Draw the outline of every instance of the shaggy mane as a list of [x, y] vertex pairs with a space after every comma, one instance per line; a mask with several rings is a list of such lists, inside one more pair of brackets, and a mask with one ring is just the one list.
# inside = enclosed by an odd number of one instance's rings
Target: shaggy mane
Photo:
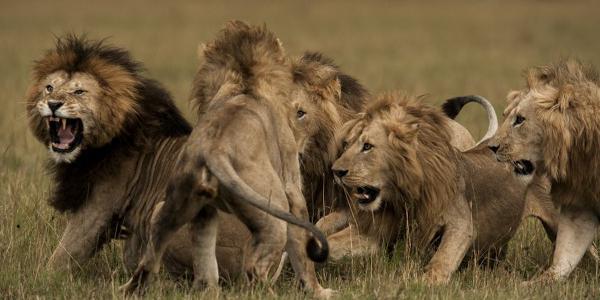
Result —
[[394, 199], [384, 199], [383, 209], [376, 214], [375, 223], [370, 212], [359, 211], [359, 223], [373, 225], [363, 229], [376, 234], [382, 238], [395, 237], [402, 233], [402, 219], [408, 224], [415, 223], [416, 242], [422, 245], [431, 242], [441, 222], [441, 215], [454, 199], [458, 191], [456, 175], [458, 171], [456, 151], [450, 144], [450, 129], [442, 112], [436, 107], [422, 103], [419, 98], [399, 93], [393, 93], [378, 97], [369, 105], [364, 116], [355, 126], [363, 126], [374, 121], [383, 122], [389, 135], [387, 147], [383, 148], [385, 152], [385, 163], [391, 165], [391, 172], [385, 175], [395, 184]]
[[70, 163], [48, 162], [49, 169], [54, 176], [54, 190], [49, 200], [50, 205], [60, 211], [75, 211], [83, 205], [94, 188], [94, 183], [113, 174], [119, 170], [121, 162], [134, 152], [148, 149], [154, 145], [156, 140], [168, 137], [187, 136], [191, 131], [191, 127], [181, 115], [167, 91], [156, 82], [141, 75], [141, 64], [133, 60], [126, 50], [106, 45], [104, 41], [93, 41], [73, 35], [57, 38], [55, 47], [45, 53], [42, 59], [34, 62], [32, 83], [27, 95], [27, 109], [30, 126], [35, 136], [47, 147], [48, 133], [44, 122], [36, 111], [36, 104], [40, 96], [40, 85], [47, 76], [58, 71], [63, 71], [70, 75], [76, 73], [86, 73], [92, 75], [99, 83], [104, 92], [99, 101], [103, 104], [98, 106], [102, 113], [110, 116], [111, 124], [101, 124], [112, 129], [115, 134], [107, 144], [96, 148], [88, 147], [83, 150], [76, 160]]
[[[596, 184], [600, 178], [598, 171], [600, 167], [600, 122], [598, 116], [600, 112], [600, 77], [597, 72], [592, 66], [573, 59], [565, 59], [555, 64], [530, 69], [527, 73], [528, 88], [546, 96], [536, 99], [536, 112], [541, 125], [544, 148], [543, 157], [546, 170], [556, 184], [553, 184], [553, 189], [559, 189], [563, 186], [581, 193], [587, 193], [583, 198], [596, 198], [600, 190]], [[575, 199], [562, 199], [567, 203]]]
[[369, 93], [358, 81], [342, 72], [333, 60], [317, 52], [306, 52], [305, 54], [294, 60], [292, 68], [294, 82], [305, 90], [309, 99], [315, 103], [320, 109], [311, 116], [319, 126], [320, 130], [316, 135], [312, 137], [304, 152], [302, 159], [302, 169], [305, 193], [311, 217], [316, 221], [322, 214], [327, 213], [336, 205], [335, 201], [345, 199], [345, 195], [333, 181], [333, 175], [331, 171], [331, 166], [336, 158], [335, 139], [335, 131], [362, 110]]
[[252, 26], [240, 21], [231, 21], [219, 33], [214, 41], [205, 45], [199, 56], [204, 60], [196, 74], [194, 81], [191, 100], [199, 115], [203, 114], [214, 99], [225, 99], [242, 94], [252, 95], [257, 99], [271, 99], [273, 93], [279, 93], [279, 91], [289, 91], [286, 85], [291, 81], [290, 66], [280, 42], [275, 35], [264, 26]]

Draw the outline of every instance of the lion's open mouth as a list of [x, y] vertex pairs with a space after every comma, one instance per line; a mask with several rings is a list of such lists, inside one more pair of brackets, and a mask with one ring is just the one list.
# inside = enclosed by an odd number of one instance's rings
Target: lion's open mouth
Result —
[[354, 197], [360, 205], [366, 205], [376, 200], [380, 192], [380, 189], [370, 186], [364, 186], [360, 187], [357, 187], [354, 194]]
[[46, 122], [49, 130], [51, 147], [54, 152], [63, 153], [68, 153], [74, 150], [81, 144], [83, 137], [83, 122], [77, 118], [69, 118], [47, 117]]
[[513, 163], [515, 173], [519, 175], [528, 175], [532, 174], [535, 169], [535, 168], [532, 162], [528, 160], [518, 160]]

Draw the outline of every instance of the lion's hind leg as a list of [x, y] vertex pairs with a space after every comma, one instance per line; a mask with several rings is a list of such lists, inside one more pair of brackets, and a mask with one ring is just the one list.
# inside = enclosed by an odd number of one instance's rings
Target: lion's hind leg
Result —
[[194, 274], [193, 289], [202, 289], [205, 287], [216, 287], [218, 283], [218, 277], [219, 277], [216, 253], [217, 231], [218, 227], [217, 208], [210, 206], [205, 206], [196, 216], [193, 221], [192, 228], [193, 235], [192, 239], [193, 247], [193, 264]]
[[[286, 241], [287, 223], [259, 210], [245, 202], [232, 199], [235, 203], [236, 209], [236, 213], [242, 221], [252, 232], [252, 238], [248, 247], [248, 255], [245, 257], [244, 266], [245, 271], [251, 281], [260, 281], [264, 282], [268, 281], [270, 272], [275, 270], [280, 262], [282, 253], [285, 247]], [[269, 206], [285, 211], [289, 210], [284, 190], [277, 175], [273, 172], [265, 172], [262, 174], [253, 178], [246, 176], [245, 180], [254, 190], [263, 195], [270, 200]]]

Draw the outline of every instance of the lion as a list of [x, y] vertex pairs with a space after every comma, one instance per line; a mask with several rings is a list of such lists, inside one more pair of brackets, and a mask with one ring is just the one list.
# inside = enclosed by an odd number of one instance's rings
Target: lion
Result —
[[[347, 123], [339, 133], [341, 155], [333, 164], [333, 171], [338, 181], [349, 193], [352, 203], [358, 207], [355, 230], [366, 237], [367, 242], [375, 241], [381, 245], [393, 246], [402, 238], [409, 239], [420, 251], [435, 245], [435, 252], [425, 268], [425, 279], [431, 283], [446, 283], [468, 253], [483, 262], [493, 261], [504, 256], [507, 243], [514, 234], [522, 219], [525, 210], [526, 184], [513, 178], [511, 164], [498, 162], [484, 143], [466, 152], [461, 152], [450, 144], [450, 130], [445, 117], [440, 110], [422, 103], [418, 98], [400, 94], [387, 94], [375, 99], [362, 115]], [[332, 255], [336, 248], [336, 235], [329, 237]]]
[[[334, 184], [331, 167], [336, 158], [337, 150], [334, 137], [337, 130], [363, 110], [370, 96], [369, 92], [358, 80], [343, 72], [331, 59], [318, 52], [308, 52], [293, 61], [293, 69], [294, 81], [299, 84], [308, 97], [299, 99], [299, 107], [311, 112], [306, 120], [307, 140], [307, 145], [302, 156], [301, 170], [303, 175], [304, 195], [307, 200], [310, 220], [315, 222], [328, 215], [331, 221], [334, 214], [338, 218], [327, 228], [321, 227], [328, 232], [334, 231], [347, 223], [349, 215], [344, 208], [347, 204], [345, 192]], [[460, 150], [464, 150], [474, 147], [476, 143], [467, 129], [452, 119], [446, 118], [451, 129], [451, 143]], [[488, 101], [478, 96], [470, 96], [462, 103], [476, 102], [482, 106], [490, 117], [489, 128], [482, 140], [491, 137], [497, 129], [497, 121], [494, 109]]]
[[[305, 115], [303, 122], [307, 137], [305, 150], [301, 157], [301, 170], [303, 181], [303, 192], [307, 203], [310, 220], [317, 220], [332, 209], [336, 199], [340, 196], [340, 189], [333, 184], [331, 169], [335, 156], [333, 149], [335, 131], [362, 109], [368, 96], [367, 90], [354, 78], [342, 72], [332, 59], [318, 52], [306, 52], [301, 56], [292, 58], [291, 73], [295, 82], [307, 96], [296, 98], [296, 105]], [[225, 214], [219, 225], [219, 239], [217, 243], [220, 247], [218, 260], [220, 276], [227, 278], [236, 276], [242, 270], [244, 250], [240, 253], [251, 237], [249, 232], [239, 230], [239, 226], [230, 226], [226, 223], [240, 223], [237, 219]], [[194, 248], [191, 239], [189, 225], [179, 231], [165, 253], [165, 267], [173, 274], [182, 274], [193, 273], [193, 258]], [[127, 264], [129, 270], [134, 270], [143, 252], [141, 243], [135, 237], [128, 240], [126, 251]], [[226, 251], [231, 251], [230, 260], [224, 260]], [[275, 282], [279, 272], [275, 272], [270, 279]]]
[[[446, 116], [445, 119], [448, 125], [450, 132], [450, 144], [461, 151], [466, 151], [475, 147], [493, 136], [497, 129], [498, 124], [494, 108], [488, 100], [480, 96], [474, 95], [469, 96], [456, 97], [446, 100], [442, 107]], [[477, 144], [467, 129], [459, 123], [454, 120], [464, 105], [472, 102], [477, 103], [483, 107], [488, 117], [488, 129]], [[317, 225], [325, 234], [329, 235], [337, 232], [349, 226], [351, 222], [351, 212], [348, 205], [337, 205], [327, 214], [319, 219]], [[372, 240], [370, 242], [366, 239], [358, 240], [356, 235], [353, 238], [349, 231], [345, 231], [343, 235], [345, 245], [352, 246], [353, 253], [364, 252], [369, 252], [373, 254], [378, 251], [380, 247], [378, 243]], [[331, 139], [332, 146], [330, 146], [329, 155], [337, 159], [338, 151], [335, 145], [335, 139]], [[345, 193], [341, 188], [341, 195], [337, 195], [336, 200], [343, 199], [342, 203], [346, 204], [347, 198]], [[342, 250], [339, 246], [336, 250], [344, 253], [351, 250], [345, 246]], [[334, 258], [340, 258], [336, 253], [332, 253]], [[339, 242], [339, 234], [337, 237]]]
[[[306, 52], [302, 56], [292, 58], [290, 71], [295, 83], [305, 93], [306, 97], [298, 97], [295, 102], [298, 110], [304, 114], [304, 130], [307, 136], [305, 149], [301, 159], [301, 170], [303, 181], [303, 192], [306, 199], [310, 220], [317, 220], [326, 212], [331, 210], [339, 188], [333, 184], [331, 169], [335, 155], [330, 153], [335, 131], [362, 109], [369, 92], [354, 78], [342, 72], [333, 60], [317, 52]], [[227, 213], [220, 219], [218, 247], [220, 245], [218, 261], [220, 276], [226, 278], [235, 277], [243, 268], [244, 247], [252, 236], [246, 230], [240, 231], [238, 218], [230, 218]], [[190, 228], [187, 226], [179, 231], [165, 253], [165, 267], [173, 274], [182, 274], [193, 273], [193, 260], [194, 248], [191, 242]], [[131, 271], [136, 267], [143, 250], [138, 238], [134, 237], [128, 240], [126, 250], [126, 264]], [[229, 260], [223, 259], [227, 251], [232, 252]], [[273, 281], [277, 279], [279, 271], [269, 278]], [[233, 226], [227, 226], [233, 222]]]
[[530, 68], [526, 73], [527, 86], [522, 90], [510, 92], [508, 98], [510, 103], [505, 112], [505, 118], [496, 138], [489, 144], [499, 161], [511, 164], [516, 178], [527, 183], [534, 182], [537, 178], [546, 176], [550, 179], [552, 186], [551, 194], [552, 200], [560, 209], [557, 240], [551, 265], [545, 272], [533, 280], [560, 280], [566, 278], [576, 267], [595, 237], [599, 222], [597, 217], [600, 210], [600, 188], [597, 183], [599, 179], [600, 155], [597, 150], [600, 143], [600, 122], [597, 115], [600, 110], [600, 77], [594, 67], [574, 59], [565, 59], [547, 66]]
[[[163, 201], [168, 179], [173, 175], [176, 158], [192, 128], [176, 107], [167, 91], [156, 82], [143, 76], [140, 71], [142, 66], [133, 60], [125, 50], [75, 36], [67, 36], [57, 39], [55, 48], [48, 51], [34, 66], [32, 83], [26, 96], [29, 125], [34, 135], [48, 150], [52, 160], [48, 163], [53, 179], [53, 190], [48, 203], [58, 211], [67, 215], [67, 224], [59, 243], [47, 264], [51, 269], [60, 270], [73, 266], [81, 266], [110, 240], [121, 237], [123, 226], [128, 229], [130, 238], [126, 241], [124, 259], [126, 265], [137, 265], [139, 255], [135, 252], [147, 238], [148, 220], [155, 204]], [[232, 215], [221, 213], [219, 218], [223, 232], [217, 243], [222, 274], [234, 276], [242, 271], [241, 262], [244, 256], [245, 241], [250, 237], [250, 231]], [[171, 262], [179, 251], [174, 246], [166, 262], [167, 270], [179, 272], [180, 268]]]
[[177, 174], [170, 180], [164, 203], [156, 208], [151, 219], [150, 240], [138, 267], [131, 278], [121, 289], [128, 293], [141, 291], [147, 286], [150, 279], [158, 270], [160, 261], [173, 234], [185, 224], [191, 223], [194, 230], [192, 242], [199, 248], [194, 257], [194, 287], [217, 287], [219, 277], [215, 252], [217, 233], [217, 210], [235, 213], [251, 230], [252, 240], [244, 269], [252, 278], [265, 281], [272, 267], [277, 265], [285, 247], [295, 271], [304, 289], [317, 297], [325, 298], [330, 296], [332, 291], [321, 287], [316, 277], [313, 261], [322, 262], [327, 258], [328, 247], [326, 237], [308, 219], [308, 213], [302, 191], [299, 155], [306, 147], [308, 130], [304, 121], [309, 113], [298, 106], [297, 99], [305, 97], [303, 91], [295, 87], [287, 58], [279, 41], [266, 27], [250, 26], [240, 21], [232, 21], [226, 25], [214, 41], [204, 46], [202, 53], [204, 62], [197, 72], [192, 93], [199, 118], [177, 161]]

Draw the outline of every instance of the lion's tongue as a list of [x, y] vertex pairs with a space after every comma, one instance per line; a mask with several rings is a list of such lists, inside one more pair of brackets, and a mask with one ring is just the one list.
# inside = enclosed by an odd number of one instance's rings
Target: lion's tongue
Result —
[[60, 127], [58, 131], [58, 135], [60, 142], [61, 145], [64, 145], [68, 146], [75, 138], [75, 136], [72, 130], [71, 126], [68, 125], [64, 127]]

